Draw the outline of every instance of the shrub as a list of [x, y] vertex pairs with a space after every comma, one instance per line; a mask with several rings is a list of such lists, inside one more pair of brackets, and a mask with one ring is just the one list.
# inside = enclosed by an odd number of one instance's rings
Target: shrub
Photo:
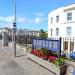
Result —
[[55, 60], [55, 64], [60, 66], [64, 64], [65, 61], [64, 58], [61, 57]]

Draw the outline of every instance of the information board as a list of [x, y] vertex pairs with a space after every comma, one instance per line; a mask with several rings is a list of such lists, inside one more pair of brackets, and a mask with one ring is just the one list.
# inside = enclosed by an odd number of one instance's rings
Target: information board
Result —
[[60, 50], [60, 39], [58, 40], [45, 39], [33, 39], [32, 46], [32, 47], [39, 48], [46, 48], [46, 49], [55, 51]]

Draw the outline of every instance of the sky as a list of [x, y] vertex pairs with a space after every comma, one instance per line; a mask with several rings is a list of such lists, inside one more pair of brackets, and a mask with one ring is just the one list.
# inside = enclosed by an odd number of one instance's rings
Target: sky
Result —
[[[17, 25], [17, 29], [24, 29], [37, 30], [44, 29], [42, 30], [48, 31], [48, 14], [52, 11], [58, 8], [72, 4], [74, 4], [75, 2], [75, 0], [16, 0], [16, 18], [17, 22], [16, 20]], [[14, 12], [14, 0], [0, 0], [0, 28], [3, 27], [8, 27], [12, 28], [13, 24]]]

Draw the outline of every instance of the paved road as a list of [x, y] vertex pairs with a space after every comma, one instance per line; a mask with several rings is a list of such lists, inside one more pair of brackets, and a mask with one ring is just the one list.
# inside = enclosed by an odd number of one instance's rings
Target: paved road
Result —
[[[44, 68], [32, 61], [27, 58], [27, 53], [23, 51], [22, 50], [19, 46], [17, 49], [17, 56], [19, 57], [13, 58], [13, 47], [10, 43], [10, 46], [6, 46], [6, 47], [1, 46], [1, 40], [0, 42], [0, 75], [55, 75], [53, 73]], [[20, 56], [23, 55], [25, 56]]]

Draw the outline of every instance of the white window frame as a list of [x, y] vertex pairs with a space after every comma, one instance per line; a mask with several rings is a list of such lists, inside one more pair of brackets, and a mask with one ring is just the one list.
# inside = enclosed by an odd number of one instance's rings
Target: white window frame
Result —
[[60, 22], [59, 21], [59, 15], [57, 15], [56, 18], [56, 23]]
[[67, 36], [71, 36], [72, 32], [72, 27], [66, 27], [66, 34]]
[[56, 28], [56, 36], [59, 36], [59, 28]]
[[51, 36], [53, 36], [53, 29], [50, 29], [51, 32], [50, 33]]
[[68, 12], [67, 15], [67, 21], [72, 21], [72, 12]]
[[53, 24], [53, 18], [51, 16], [51, 24]]

